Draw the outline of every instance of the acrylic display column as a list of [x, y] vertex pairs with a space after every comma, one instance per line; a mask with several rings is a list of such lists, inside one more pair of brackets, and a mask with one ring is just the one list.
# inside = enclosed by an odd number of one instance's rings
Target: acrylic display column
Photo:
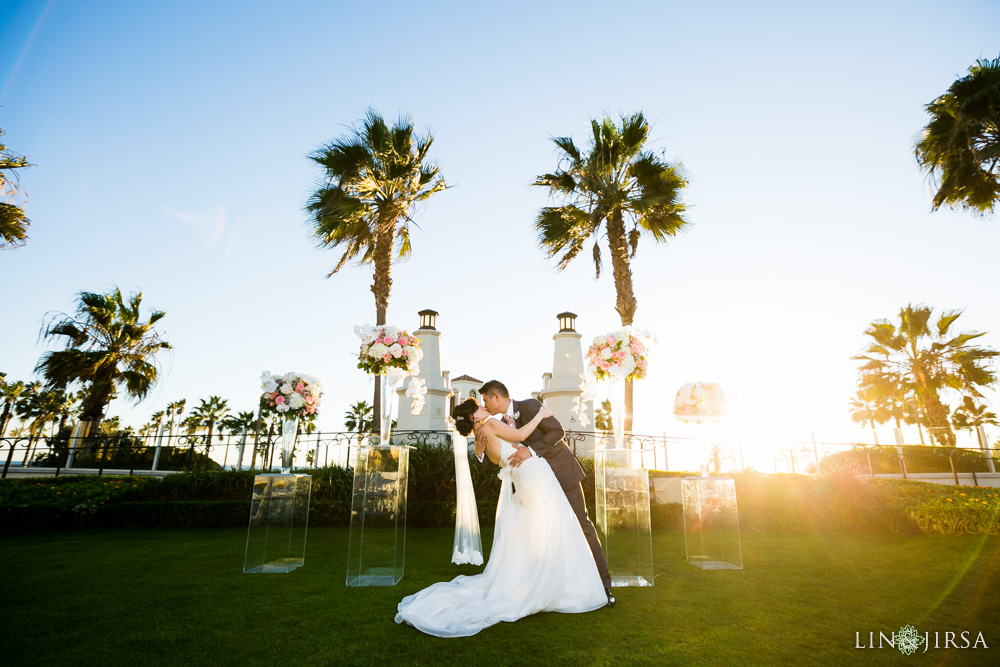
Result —
[[289, 572], [304, 564], [312, 476], [300, 474], [264, 474], [255, 476], [245, 557], [244, 573]]
[[681, 481], [685, 532], [686, 559], [690, 563], [705, 570], [734, 569], [743, 569], [737, 502], [734, 479], [726, 477], [686, 477]]
[[348, 562], [346, 586], [393, 586], [402, 578], [404, 569], [406, 502], [409, 447], [389, 445], [359, 447], [355, 464], [350, 525]]
[[648, 471], [643, 467], [631, 467], [641, 459], [642, 449], [596, 449], [594, 453], [595, 461], [596, 505], [596, 522], [611, 577], [613, 587], [638, 586], [652, 586], [653, 578]]

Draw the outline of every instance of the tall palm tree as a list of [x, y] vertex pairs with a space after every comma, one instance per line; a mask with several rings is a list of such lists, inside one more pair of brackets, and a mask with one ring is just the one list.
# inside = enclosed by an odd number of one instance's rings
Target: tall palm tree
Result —
[[347, 431], [352, 432], [357, 432], [360, 437], [371, 431], [373, 424], [373, 407], [365, 401], [360, 401], [350, 407], [350, 408], [345, 414], [344, 426]]
[[189, 416], [190, 420], [199, 427], [207, 428], [206, 450], [205, 454], [208, 455], [212, 442], [214, 430], [216, 423], [224, 419], [230, 415], [228, 407], [228, 401], [218, 396], [213, 395], [206, 399], [202, 399], [200, 404], [192, 410]]
[[75, 382], [82, 383], [86, 394], [81, 407], [81, 421], [100, 422], [110, 401], [118, 389], [138, 403], [147, 395], [160, 376], [155, 362], [157, 353], [171, 347], [153, 327], [166, 313], [154, 310], [145, 322], [140, 319], [141, 293], [132, 294], [127, 303], [118, 288], [106, 294], [80, 292], [78, 310], [75, 316], [59, 314], [43, 327], [42, 336], [48, 339], [64, 339], [66, 349], [45, 353], [34, 369], [45, 377], [48, 387], [64, 388]]
[[954, 446], [955, 438], [948, 420], [949, 410], [942, 400], [941, 393], [950, 390], [974, 397], [981, 397], [980, 388], [987, 388], [996, 383], [996, 375], [990, 361], [1000, 353], [989, 348], [971, 345], [971, 341], [983, 336], [985, 332], [953, 332], [951, 328], [962, 312], [958, 310], [946, 311], [932, 324], [932, 307], [908, 305], [900, 310], [898, 326], [884, 319], [872, 321], [865, 333], [871, 340], [864, 353], [852, 358], [863, 362], [860, 373], [895, 374], [913, 386], [922, 424], [932, 430], [932, 437], [940, 444]]
[[956, 409], [952, 416], [952, 426], [957, 430], [963, 430], [967, 429], [971, 430], [984, 425], [1000, 425], [996, 413], [989, 411], [989, 406], [985, 403], [977, 403], [971, 396], [964, 396], [961, 405]]
[[[393, 258], [402, 259], [411, 254], [410, 225], [416, 205], [447, 187], [437, 165], [427, 158], [434, 139], [429, 131], [425, 136], [416, 135], [411, 118], [402, 117], [390, 128], [375, 109], [369, 107], [361, 128], [352, 128], [348, 135], [335, 140], [311, 154], [310, 158], [323, 169], [325, 180], [309, 199], [306, 208], [311, 218], [314, 240], [322, 248], [343, 247], [344, 253], [327, 278], [338, 272], [348, 260], [359, 258], [359, 264], [374, 264], [372, 291], [375, 298], [377, 325], [385, 324], [392, 284], [391, 273]], [[380, 378], [375, 376], [374, 409], [377, 414], [380, 407]]]
[[[606, 240], [611, 260], [616, 291], [616, 308], [623, 326], [632, 325], [637, 307], [631, 265], [643, 234], [657, 243], [664, 243], [690, 225], [682, 216], [686, 209], [679, 196], [686, 185], [682, 164], [666, 162], [646, 147], [650, 127], [643, 114], [638, 112], [622, 117], [619, 126], [609, 117], [591, 121], [592, 136], [587, 151], [582, 151], [568, 136], [551, 139], [562, 153], [556, 172], [539, 175], [533, 185], [549, 188], [551, 196], [561, 200], [561, 205], [545, 207], [538, 214], [535, 225], [540, 245], [552, 256], [562, 253], [556, 268], [561, 271], [581, 252], [588, 241], [593, 241], [592, 255], [598, 279], [602, 268], [600, 242], [602, 235]], [[626, 384], [626, 407], [625, 430], [632, 431], [632, 384]]]
[[920, 165], [936, 183], [937, 191], [932, 199], [934, 210], [945, 204], [953, 208], [965, 208], [981, 214], [991, 213], [1000, 198], [1000, 58], [992, 60], [981, 59], [969, 68], [967, 75], [955, 81], [946, 92], [924, 107], [931, 117], [915, 147], [915, 154]]
[[[11, 202], [16, 198], [19, 191], [16, 170], [32, 166], [25, 156], [15, 154], [9, 151], [4, 144], [0, 141], [0, 248], [9, 248], [24, 245], [27, 241], [27, 231], [30, 226], [30, 221], [26, 216], [22, 208]], [[0, 127], [0, 138], [5, 133]]]
[[61, 403], [60, 391], [42, 391], [39, 383], [32, 383], [29, 387], [29, 391], [24, 394], [16, 407], [16, 412], [21, 421], [28, 425], [30, 436], [28, 447], [25, 454], [25, 461], [30, 460], [31, 453], [44, 432], [46, 424], [58, 422]]
[[0, 438], [2, 438], [6, 429], [8, 423], [12, 416], [16, 404], [20, 396], [26, 391], [26, 386], [23, 381], [7, 382], [5, 373], [0, 372], [0, 398], [3, 402], [0, 412]]
[[186, 399], [182, 399], [174, 402], [169, 403], [165, 411], [166, 415], [169, 419], [169, 435], [172, 436], [174, 432], [174, 427], [177, 420], [184, 412], [186, 404]]
[[245, 411], [239, 412], [235, 415], [230, 415], [223, 418], [220, 423], [232, 434], [237, 434], [247, 432], [252, 429], [256, 420], [254, 411]]

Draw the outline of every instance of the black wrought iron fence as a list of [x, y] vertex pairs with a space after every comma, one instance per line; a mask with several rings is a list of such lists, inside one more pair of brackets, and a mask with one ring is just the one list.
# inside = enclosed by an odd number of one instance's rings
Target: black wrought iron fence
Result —
[[[71, 437], [7, 437], [0, 440], [0, 460], [5, 478], [14, 470], [36, 469], [36, 473], [63, 474], [69, 471], [147, 473], [232, 469], [276, 470], [280, 467], [279, 436], [273, 433], [213, 434], [210, 442], [207, 434], [89, 436], [75, 439]], [[815, 474], [836, 466], [853, 465], [861, 474], [910, 476], [928, 473], [949, 473], [957, 485], [960, 475], [971, 475], [977, 486], [981, 475], [995, 473], [1000, 449], [907, 445], [903, 446], [821, 442], [796, 442], [772, 447], [773, 472]], [[624, 445], [636, 451], [637, 465], [654, 470], [691, 470], [691, 452], [697, 452], [699, 460], [711, 462], [713, 451], [727, 450], [730, 454], [723, 465], [716, 460], [710, 472], [734, 471], [743, 468], [742, 442], [713, 440], [703, 443], [690, 438], [629, 434]], [[359, 445], [377, 444], [378, 436], [346, 432], [299, 433], [292, 467], [302, 469], [333, 465], [352, 468]], [[580, 458], [591, 456], [596, 449], [610, 449], [615, 445], [610, 433], [567, 431], [566, 442]], [[393, 444], [415, 446], [452, 446], [451, 434], [446, 431], [399, 431], [392, 433]]]

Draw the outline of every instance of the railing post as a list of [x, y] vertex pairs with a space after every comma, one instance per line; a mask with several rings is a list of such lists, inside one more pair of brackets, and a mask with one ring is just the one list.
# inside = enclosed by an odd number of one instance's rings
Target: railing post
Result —
[[954, 480], [955, 485], [958, 486], [960, 485], [959, 480], [954, 463], [954, 454], [958, 451], [957, 449], [952, 451], [952, 452], [949, 456], [949, 461]]
[[8, 471], [12, 461], [16, 440], [16, 438], [10, 440], [10, 446], [2, 474], [0, 477], [5, 479], [7, 477]]
[[[815, 431], [811, 431], [811, 435], [814, 459], [816, 466], [816, 474], [818, 475], [822, 474], [820, 460], [818, 454], [817, 444], [815, 435]], [[741, 468], [742, 466], [742, 446], [741, 448]]]
[[989, 448], [988, 441], [984, 425], [977, 425], [977, 433], [980, 446], [981, 449], [985, 455], [987, 461], [988, 471], [992, 474], [996, 473], [995, 463], [992, 454], [992, 450]]

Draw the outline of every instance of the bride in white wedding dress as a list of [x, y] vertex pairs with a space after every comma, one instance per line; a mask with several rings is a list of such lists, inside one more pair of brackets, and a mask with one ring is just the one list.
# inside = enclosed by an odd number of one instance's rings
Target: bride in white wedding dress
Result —
[[398, 604], [397, 623], [407, 623], [428, 634], [441, 637], [469, 636], [499, 622], [511, 622], [538, 612], [582, 613], [605, 606], [608, 601], [592, 553], [575, 514], [548, 463], [542, 457], [532, 456], [517, 467], [507, 466], [507, 459], [515, 452], [512, 442], [520, 442], [535, 429], [540, 421], [553, 413], [543, 407], [531, 422], [516, 430], [470, 399], [455, 408], [452, 414], [460, 433], [467, 435], [473, 430], [485, 429], [488, 437], [485, 452], [490, 459], [502, 466], [498, 475], [503, 481], [497, 509], [493, 543], [488, 563], [481, 575], [455, 577], [452, 581], [438, 583], [405, 598]]

